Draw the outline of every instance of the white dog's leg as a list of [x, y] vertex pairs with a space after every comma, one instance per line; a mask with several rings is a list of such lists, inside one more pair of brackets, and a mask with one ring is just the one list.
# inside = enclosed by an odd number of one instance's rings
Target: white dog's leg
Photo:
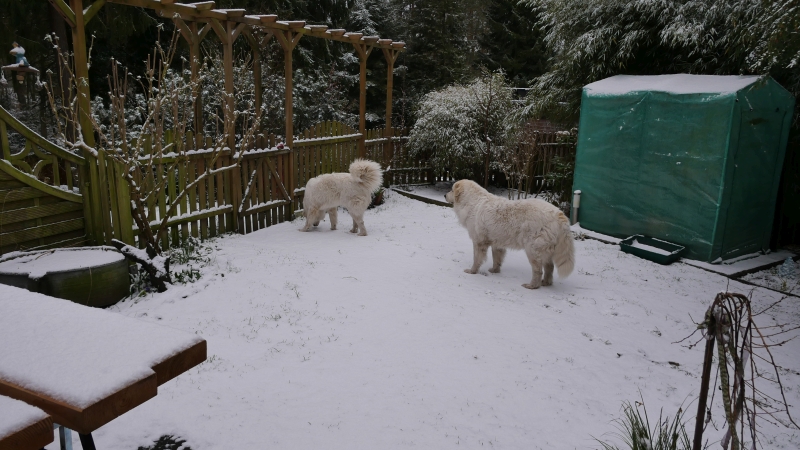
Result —
[[329, 209], [328, 212], [329, 218], [331, 222], [331, 230], [336, 230], [336, 229], [338, 222], [338, 212], [336, 207]]
[[309, 210], [304, 212], [305, 217], [306, 221], [305, 226], [299, 231], [310, 231], [312, 227], [312, 225], [318, 213], [316, 209], [313, 209], [309, 208]]
[[352, 211], [351, 215], [353, 219], [353, 228], [350, 232], [356, 233], [360, 236], [367, 236], [367, 231], [364, 224], [363, 217], [364, 211]]
[[553, 276], [554, 264], [552, 259], [544, 264], [544, 275], [542, 281], [542, 286], [548, 286], [552, 285], [553, 281]]
[[489, 244], [479, 244], [474, 241], [473, 242], [474, 257], [473, 266], [469, 269], [465, 269], [465, 273], [473, 274], [477, 273], [480, 267], [485, 260]]
[[316, 227], [319, 225], [320, 221], [324, 219], [325, 215], [325, 212], [321, 211], [319, 211], [315, 218], [314, 216], [313, 226]]
[[530, 284], [523, 284], [522, 286], [528, 289], [538, 289], [542, 284], [542, 264], [539, 258], [539, 254], [533, 252], [529, 250], [526, 250], [526, 254], [528, 258], [531, 265], [532, 271], [532, 278]]
[[492, 253], [493, 267], [489, 269], [489, 273], [499, 273], [506, 253], [506, 249], [502, 248], [497, 248], [494, 246], [492, 246]]

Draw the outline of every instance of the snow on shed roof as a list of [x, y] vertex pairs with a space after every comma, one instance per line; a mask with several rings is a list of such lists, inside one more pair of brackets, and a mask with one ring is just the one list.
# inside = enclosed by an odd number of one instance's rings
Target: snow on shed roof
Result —
[[647, 76], [619, 75], [611, 77], [587, 85], [583, 88], [591, 95], [606, 95], [645, 91], [654, 91], [678, 94], [713, 93], [729, 93], [736, 92], [756, 82], [761, 77], [757, 76], [733, 76], [678, 74], [670, 75], [655, 75]]

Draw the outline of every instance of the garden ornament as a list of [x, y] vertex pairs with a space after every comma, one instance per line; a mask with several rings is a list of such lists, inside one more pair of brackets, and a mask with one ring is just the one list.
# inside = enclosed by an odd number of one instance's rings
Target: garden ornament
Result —
[[15, 56], [16, 59], [15, 64], [19, 67], [28, 67], [29, 64], [25, 56], [25, 49], [16, 42], [11, 43], [13, 47], [9, 53]]

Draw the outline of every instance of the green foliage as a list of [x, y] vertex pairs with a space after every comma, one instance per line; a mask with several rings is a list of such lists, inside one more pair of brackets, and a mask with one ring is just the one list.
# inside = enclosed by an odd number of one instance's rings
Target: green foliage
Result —
[[[201, 279], [202, 275], [200, 269], [209, 265], [212, 261], [212, 254], [214, 250], [214, 240], [201, 241], [194, 237], [190, 237], [177, 246], [167, 252], [170, 259], [172, 282], [180, 284], [186, 284], [195, 282]], [[143, 297], [148, 294], [157, 291], [150, 282], [146, 273], [140, 267], [131, 277], [130, 297]]]
[[533, 79], [543, 74], [546, 68], [547, 55], [541, 32], [538, 27], [539, 17], [537, 11], [519, 3], [518, 0], [495, 0], [488, 2], [486, 14], [486, 30], [479, 38], [481, 50], [479, 62], [491, 70], [503, 70], [513, 87], [527, 87]]
[[663, 411], [660, 411], [657, 421], [652, 427], [643, 401], [632, 405], [628, 402], [623, 402], [623, 417], [615, 420], [619, 432], [612, 434], [623, 442], [622, 446], [597, 439], [603, 450], [691, 450], [692, 446], [682, 420], [683, 412], [680, 408], [673, 418], [663, 416]]
[[[453, 177], [479, 179], [486, 185], [488, 181], [488, 172], [493, 152], [501, 151], [507, 146], [515, 145], [519, 123], [515, 119], [511, 91], [502, 73], [486, 73], [481, 77], [477, 78], [467, 85], [453, 85], [426, 95], [420, 103], [417, 122], [411, 132], [408, 143], [412, 156], [430, 156], [431, 165], [438, 171], [449, 171]], [[483, 173], [476, 172], [476, 167], [483, 167]]]
[[139, 446], [137, 450], [192, 450], [191, 447], [184, 445], [186, 441], [178, 437], [171, 435], [162, 435], [158, 440], [154, 441], [154, 445], [145, 447]]
[[568, 213], [570, 206], [575, 164], [574, 157], [564, 157], [556, 156], [552, 158], [550, 170], [544, 176], [545, 183], [542, 185], [547, 187], [547, 191], [542, 195], [546, 200]]
[[742, 74], [769, 74], [795, 95], [800, 95], [800, 38], [795, 31], [800, 27], [799, 0], [742, 0], [727, 2], [708, 0], [683, 0], [630, 2], [619, 0], [523, 0], [529, 7], [540, 13], [547, 46], [551, 56], [549, 71], [537, 79], [530, 94], [528, 112], [567, 122], [576, 122], [579, 113], [581, 88], [588, 83], [618, 74], [633, 74], [640, 75], [678, 73], [733, 75]]

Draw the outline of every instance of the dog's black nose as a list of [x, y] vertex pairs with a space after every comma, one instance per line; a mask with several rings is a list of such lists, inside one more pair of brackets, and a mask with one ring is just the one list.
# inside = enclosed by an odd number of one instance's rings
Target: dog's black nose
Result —
[[446, 195], [446, 193], [444, 196], [447, 201]]

